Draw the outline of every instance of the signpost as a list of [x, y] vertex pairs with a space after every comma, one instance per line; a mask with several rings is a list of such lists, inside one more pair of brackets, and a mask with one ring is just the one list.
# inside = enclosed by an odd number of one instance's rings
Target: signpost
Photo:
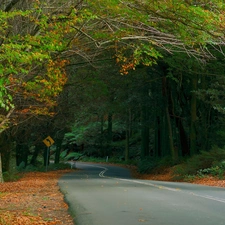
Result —
[[46, 161], [46, 173], [47, 171], [48, 164], [48, 160], [50, 149], [50, 145], [51, 147], [54, 143], [54, 140], [49, 136], [43, 140], [44, 144], [47, 146]]

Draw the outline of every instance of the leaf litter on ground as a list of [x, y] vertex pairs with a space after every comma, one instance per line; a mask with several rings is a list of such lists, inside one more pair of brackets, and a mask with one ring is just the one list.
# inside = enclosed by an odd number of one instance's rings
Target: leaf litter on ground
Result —
[[64, 174], [72, 170], [59, 170], [61, 171], [38, 172], [34, 172], [24, 173], [21, 179], [15, 182], [10, 182], [0, 183], [0, 225], [68, 225], [73, 225], [73, 219], [68, 211], [68, 205], [64, 201], [64, 197], [62, 193], [61, 193], [57, 184], [60, 177]]

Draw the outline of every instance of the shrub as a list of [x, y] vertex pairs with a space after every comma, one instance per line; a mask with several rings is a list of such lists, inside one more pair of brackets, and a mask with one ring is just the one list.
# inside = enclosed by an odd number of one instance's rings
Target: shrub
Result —
[[141, 173], [157, 173], [159, 174], [163, 172], [169, 167], [171, 167], [175, 165], [179, 162], [179, 160], [175, 161], [169, 156], [167, 156], [162, 158], [156, 157], [148, 157], [143, 160], [141, 160], [138, 164], [138, 171]]
[[146, 158], [141, 160], [138, 164], [138, 172], [141, 173], [148, 173], [152, 172], [152, 170], [156, 168], [158, 164], [159, 160], [159, 158], [149, 157]]
[[174, 168], [174, 175], [178, 177], [183, 178], [188, 175], [196, 175], [200, 176], [204, 174], [209, 174], [214, 175], [216, 174], [221, 176], [224, 170], [225, 170], [225, 163], [220, 162], [222, 161], [220, 160], [225, 159], [225, 150], [214, 146], [209, 152], [205, 152], [205, 151], [201, 152], [201, 154], [196, 155], [191, 158], [187, 159], [186, 162], [179, 165]]
[[9, 182], [18, 180], [20, 177], [17, 172], [13, 171], [8, 171], [10, 172], [4, 172], [3, 174], [3, 178], [5, 182]]

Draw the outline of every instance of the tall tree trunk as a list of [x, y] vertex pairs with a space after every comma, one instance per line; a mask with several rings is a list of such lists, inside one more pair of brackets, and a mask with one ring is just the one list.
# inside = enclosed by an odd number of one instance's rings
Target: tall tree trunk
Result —
[[197, 136], [196, 131], [197, 111], [197, 98], [195, 92], [197, 89], [197, 76], [193, 75], [191, 82], [192, 86], [191, 101], [191, 115], [190, 132], [190, 155], [192, 155], [196, 154], [197, 149], [196, 148], [196, 140]]
[[3, 183], [4, 182], [2, 168], [2, 163], [1, 152], [0, 155], [0, 183]]
[[128, 108], [126, 115], [126, 135], [125, 150], [125, 161], [128, 161], [129, 159], [129, 146], [130, 130], [130, 111]]
[[180, 143], [181, 148], [182, 156], [186, 156], [190, 155], [189, 143], [188, 142], [187, 136], [184, 129], [182, 122], [180, 118], [176, 118], [176, 125], [179, 131]]
[[36, 165], [36, 161], [38, 160], [36, 160], [39, 153], [41, 149], [42, 145], [38, 144], [40, 145], [36, 144], [38, 145], [35, 145], [35, 149], [31, 159], [30, 164], [35, 166]]
[[45, 147], [44, 150], [43, 154], [44, 162], [44, 166], [45, 166], [49, 165], [50, 151], [50, 147]]
[[172, 160], [176, 160], [178, 157], [178, 153], [175, 149], [174, 147], [173, 134], [172, 129], [171, 120], [168, 108], [168, 106], [166, 106], [166, 117], [168, 129], [169, 145], [170, 150], [172, 158], [174, 159]]
[[161, 156], [161, 151], [160, 144], [161, 140], [160, 142], [161, 137], [160, 128], [160, 116], [156, 115], [155, 121], [155, 125], [154, 127], [155, 131], [154, 132], [154, 149], [153, 156], [157, 157], [160, 156]]
[[[202, 105], [201, 110], [201, 117], [202, 131], [200, 135], [201, 135], [201, 149], [205, 150], [203, 151], [208, 151], [209, 149], [209, 132], [211, 112], [211, 106], [204, 104], [200, 104]], [[206, 77], [207, 76], [203, 75], [201, 77], [201, 89], [206, 90], [207, 88]]]
[[113, 135], [112, 128], [113, 124], [112, 119], [113, 116], [112, 113], [109, 113], [108, 116], [108, 120], [107, 135], [107, 149], [105, 151], [105, 156], [109, 156], [108, 155], [111, 151], [111, 147]]
[[56, 139], [56, 148], [55, 155], [55, 159], [54, 163], [57, 164], [60, 162], [60, 153], [62, 145], [62, 141], [64, 140], [60, 139]]
[[9, 171], [10, 167], [10, 163], [11, 149], [12, 145], [11, 140], [6, 132], [2, 132], [0, 135], [0, 147], [1, 151], [2, 165], [2, 171], [4, 172]]
[[149, 154], [149, 120], [149, 115], [148, 111], [147, 106], [143, 103], [141, 114], [141, 158], [144, 159], [144, 157], [148, 156]]
[[165, 111], [166, 120], [168, 129], [169, 146], [171, 157], [172, 155], [173, 160], [176, 160], [178, 157], [178, 153], [175, 149], [174, 147], [173, 134], [171, 122], [171, 119], [169, 111], [168, 94], [167, 85], [167, 81], [165, 75], [162, 80], [162, 86], [164, 99]]
[[109, 113], [108, 116], [108, 127], [107, 132], [108, 130], [107, 141], [110, 145], [112, 141], [112, 113]]
[[103, 146], [104, 138], [104, 115], [102, 115], [104, 114], [100, 115], [100, 153], [101, 157], [103, 155], [105, 155], [104, 144]]
[[24, 167], [28, 166], [27, 165], [28, 160], [29, 148], [26, 143], [17, 143], [16, 148], [16, 162], [17, 166], [20, 166], [21, 163], [24, 163]]

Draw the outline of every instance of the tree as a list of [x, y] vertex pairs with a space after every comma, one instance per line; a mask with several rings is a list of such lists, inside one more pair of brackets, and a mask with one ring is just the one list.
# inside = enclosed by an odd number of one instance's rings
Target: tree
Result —
[[[105, 115], [109, 117], [108, 136], [108, 143], [112, 136], [113, 122], [115, 117], [126, 117], [127, 141], [132, 135], [128, 135], [129, 123], [134, 122], [128, 119], [128, 111], [135, 116], [142, 111], [142, 118], [136, 117], [148, 126], [143, 126], [143, 155], [150, 153], [157, 155], [164, 155], [168, 152], [165, 145], [169, 144], [170, 152], [174, 159], [179, 155], [198, 152], [198, 120], [200, 111], [202, 122], [207, 125], [206, 120], [209, 116], [201, 111], [206, 104], [201, 105], [202, 109], [199, 111], [197, 97], [207, 98], [207, 94], [203, 95], [205, 88], [199, 92], [198, 78], [203, 79], [202, 75], [196, 75], [199, 64], [203, 68], [205, 64], [209, 65], [210, 61], [218, 56], [218, 52], [223, 54], [224, 36], [224, 4], [219, 1], [211, 1], [210, 4], [203, 1], [198, 2], [177, 0], [173, 1], [137, 1], [99, 0], [89, 1], [71, 0], [64, 3], [60, 1], [32, 1], [8, 0], [1, 4], [0, 19], [0, 105], [1, 109], [0, 122], [0, 128], [2, 132], [12, 124], [16, 125], [36, 115], [63, 115], [57, 112], [57, 98], [63, 90], [64, 85], [71, 86], [70, 79], [66, 85], [68, 72], [73, 76], [72, 87], [75, 82], [78, 91], [85, 92], [82, 97], [69, 93], [68, 99], [69, 106], [86, 109], [82, 119], [86, 117], [86, 122], [91, 118], [86, 116], [92, 112], [96, 112], [100, 121], [102, 134]], [[140, 71], [140, 67], [151, 67], [154, 71], [154, 79], [160, 80], [161, 91], [151, 85], [140, 91], [152, 104], [156, 105], [156, 100], [146, 97], [151, 92], [163, 105], [150, 110], [147, 105], [138, 103], [138, 111], [134, 113], [134, 101], [129, 103], [129, 98], [136, 96], [139, 101], [140, 94], [129, 89], [125, 94], [121, 94], [126, 86], [125, 78], [115, 78], [119, 70], [121, 74], [125, 75], [134, 70]], [[180, 68], [175, 69], [168, 58], [176, 58], [183, 57], [180, 61], [188, 65], [188, 76], [179, 83], [179, 79], [183, 79], [183, 74], [178, 72]], [[148, 140], [154, 129], [154, 141], [155, 150], [148, 150], [150, 142]], [[150, 115], [154, 115], [156, 128], [152, 128], [147, 122]], [[187, 145], [190, 140], [190, 152], [187, 148], [177, 151], [177, 146]], [[182, 96], [177, 93], [176, 86], [177, 79]], [[84, 107], [82, 101], [88, 99], [89, 107]], [[126, 158], [128, 158], [129, 140], [127, 144]], [[91, 71], [84, 67], [88, 64], [92, 66]], [[116, 82], [122, 80], [122, 84], [119, 88]], [[110, 78], [105, 76], [111, 68]], [[84, 73], [82, 77], [89, 78], [83, 80], [79, 73]], [[72, 103], [75, 96], [78, 104]], [[145, 82], [145, 78], [140, 76], [139, 79]], [[176, 101], [176, 96], [184, 98]], [[216, 89], [212, 88], [211, 97]], [[208, 132], [205, 126], [205, 137]], [[222, 87], [222, 80], [218, 87]], [[222, 110], [221, 106], [216, 108]], [[53, 119], [50, 124], [54, 124]], [[161, 61], [166, 67], [162, 66]]]

